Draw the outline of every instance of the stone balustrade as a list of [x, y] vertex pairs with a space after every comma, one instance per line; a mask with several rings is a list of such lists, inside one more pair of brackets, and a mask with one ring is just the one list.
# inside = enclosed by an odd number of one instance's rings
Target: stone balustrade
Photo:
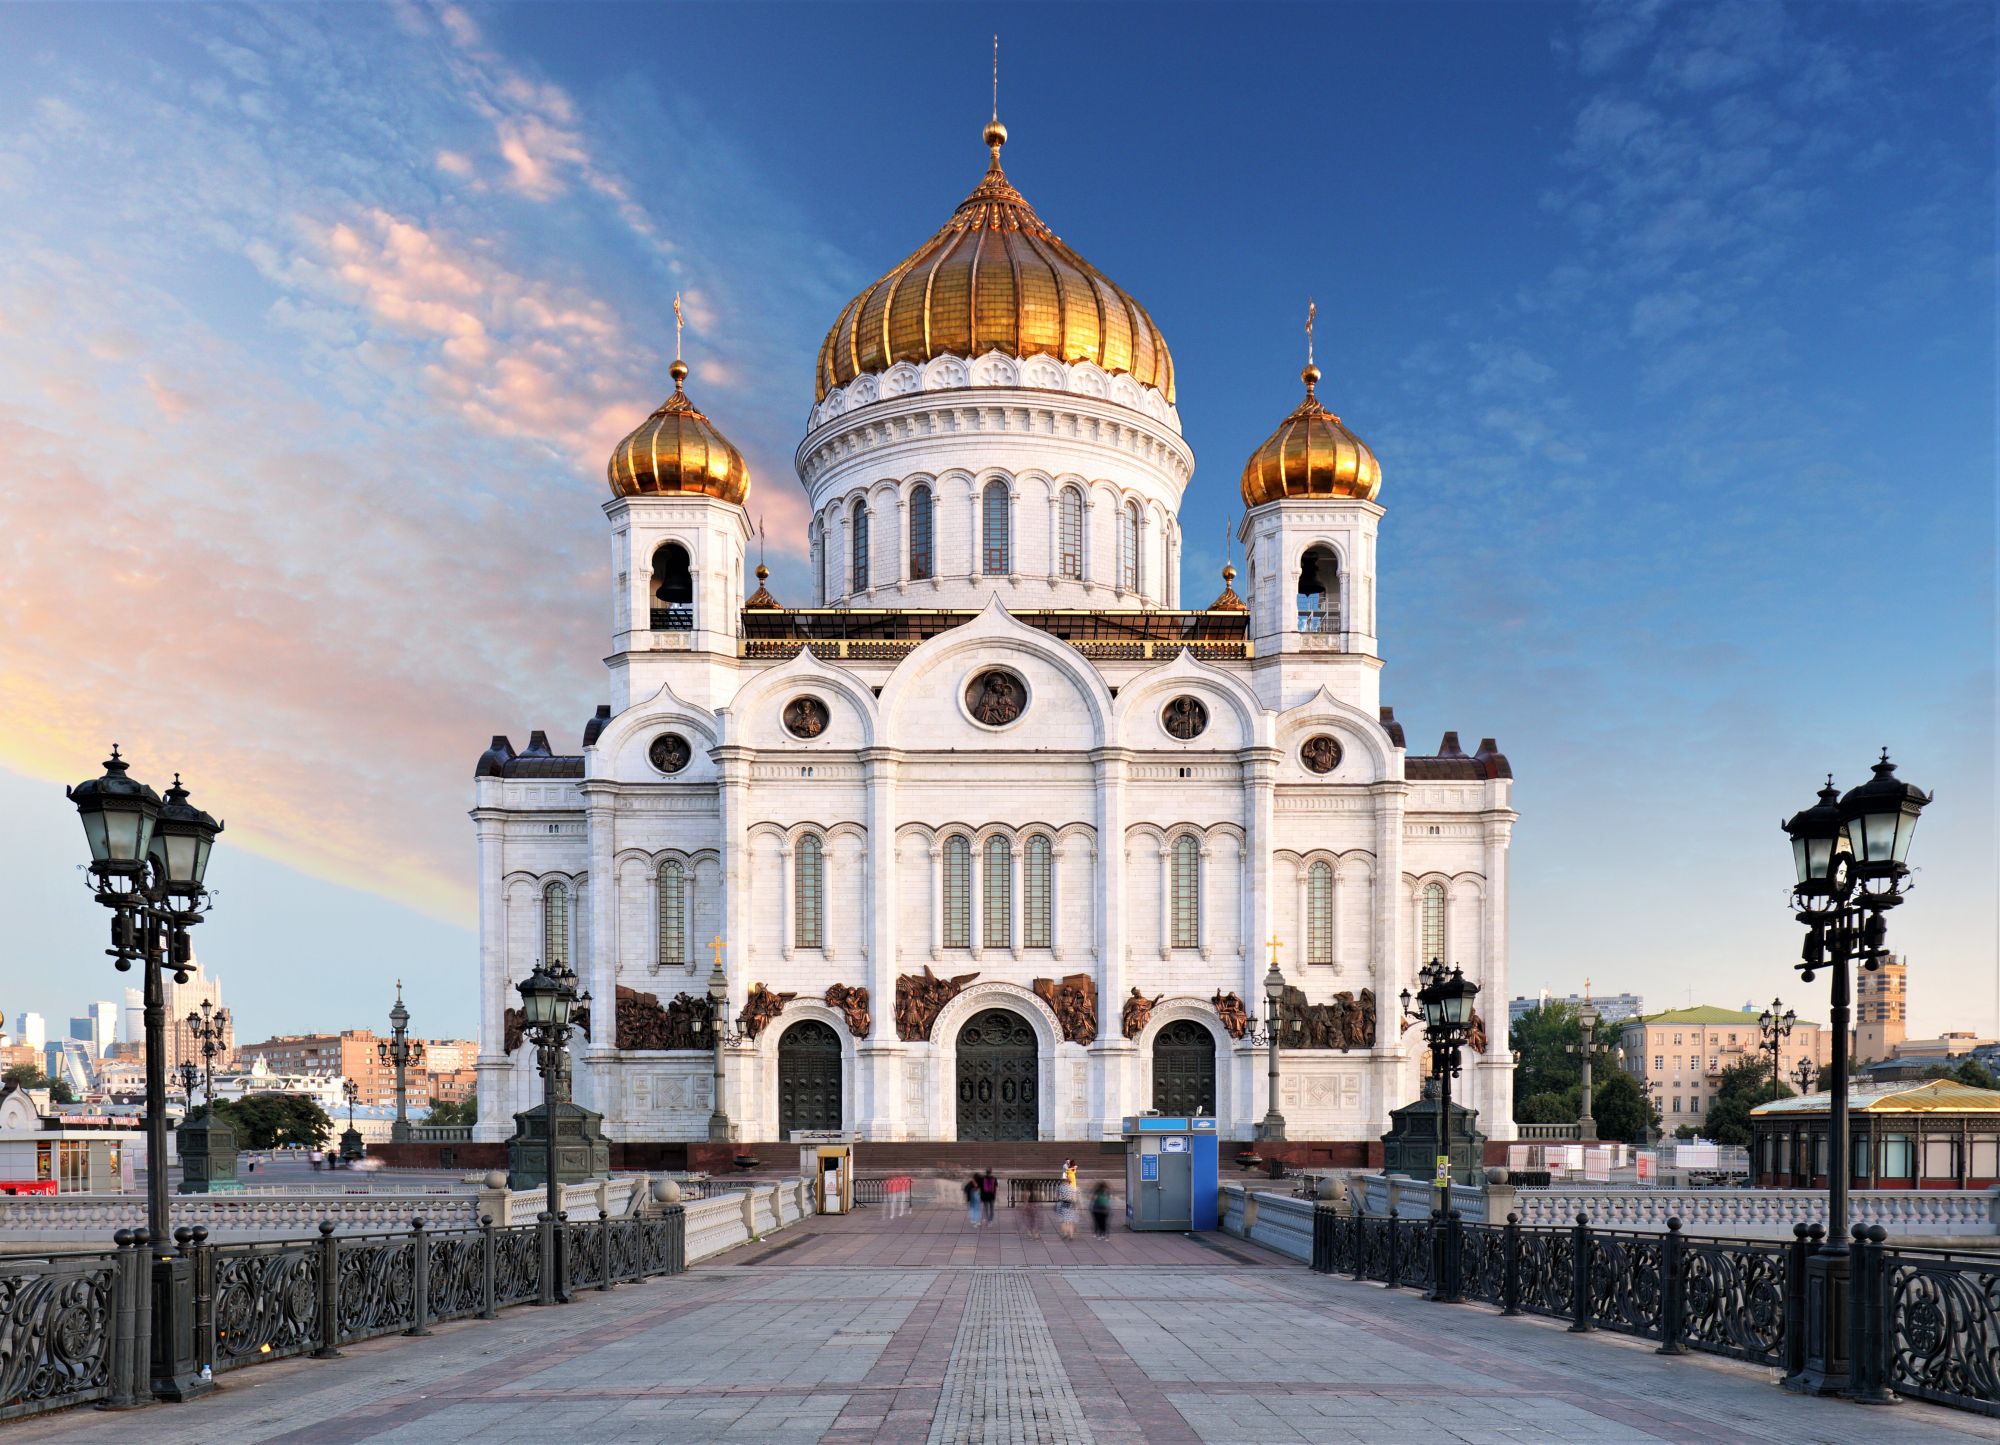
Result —
[[[1360, 1177], [1358, 1189], [1350, 1191], [1356, 1212], [1385, 1217], [1390, 1212], [1392, 1201], [1395, 1214], [1403, 1218], [1426, 1218], [1436, 1208], [1436, 1189], [1430, 1182], [1401, 1175], [1368, 1174]], [[1465, 1221], [1477, 1223], [1504, 1223], [1508, 1208], [1499, 1206], [1511, 1197], [1511, 1191], [1486, 1189], [1455, 1183], [1451, 1190], [1451, 1203]]]
[[[1525, 1225], [1561, 1225], [1573, 1223], [1578, 1212], [1588, 1215], [1593, 1227], [1664, 1232], [1668, 1218], [1679, 1218], [1689, 1234], [1777, 1238], [1791, 1237], [1795, 1223], [1826, 1223], [1827, 1198], [1823, 1191], [1772, 1189], [1663, 1189], [1560, 1186], [1517, 1190], [1513, 1207]], [[1980, 1190], [1854, 1190], [1850, 1196], [1851, 1223], [1882, 1226], [1892, 1239], [1993, 1235], [2000, 1232], [2000, 1188]]]

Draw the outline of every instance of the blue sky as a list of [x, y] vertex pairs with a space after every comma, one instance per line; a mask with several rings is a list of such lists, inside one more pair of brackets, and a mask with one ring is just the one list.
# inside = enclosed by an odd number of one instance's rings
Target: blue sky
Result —
[[[1016, 7], [1004, 20], [1001, 99], [1009, 174], [1061, 235], [1147, 305], [1172, 345], [1197, 472], [1185, 503], [1187, 596], [1214, 589], [1242, 460], [1295, 402], [1306, 296], [1318, 298], [1321, 392], [1383, 459], [1383, 686], [1417, 749], [1495, 734], [1518, 774], [1511, 982], [1733, 1004], [1782, 993], [1809, 1017], [1824, 999], [1795, 982], [1780, 820], [1830, 768], [1851, 786], [1882, 743], [1938, 800], [1917, 836], [1920, 887], [1891, 934], [1912, 959], [1912, 1029], [1995, 1028], [1994, 26], [1985, 5], [1421, 5]], [[979, 176], [988, 93], [990, 6], [17, 8], [0, 71], [0, 663], [0, 853], [14, 926], [0, 954], [0, 1010], [64, 1017], [122, 984], [98, 952], [102, 918], [70, 875], [81, 842], [55, 782], [88, 776], [114, 736], [156, 783], [175, 767], [231, 827], [216, 866], [224, 898], [198, 941], [250, 1033], [379, 1022], [400, 973], [423, 1029], [466, 1033], [475, 1023], [469, 770], [491, 732], [573, 739], [599, 698], [608, 618], [602, 457], [665, 391], [673, 291], [688, 293], [694, 394], [750, 456], [781, 600], [804, 597], [803, 500], [788, 465], [810, 401], [812, 355], [844, 300], [929, 235]]]

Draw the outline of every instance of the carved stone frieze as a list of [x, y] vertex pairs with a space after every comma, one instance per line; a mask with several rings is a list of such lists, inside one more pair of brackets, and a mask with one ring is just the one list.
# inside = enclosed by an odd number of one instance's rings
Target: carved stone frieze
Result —
[[1280, 1042], [1286, 1048], [1344, 1050], [1373, 1047], [1376, 1035], [1377, 1009], [1374, 991], [1365, 987], [1358, 995], [1348, 991], [1337, 992], [1329, 1003], [1309, 1004], [1303, 991], [1287, 985], [1279, 1004]]
[[621, 985], [617, 989], [617, 1027], [616, 1046], [621, 1049], [646, 1050], [706, 1050], [712, 1046], [707, 1027], [713, 1017], [713, 1003], [705, 996], [696, 997], [683, 992], [663, 1007], [656, 996]]

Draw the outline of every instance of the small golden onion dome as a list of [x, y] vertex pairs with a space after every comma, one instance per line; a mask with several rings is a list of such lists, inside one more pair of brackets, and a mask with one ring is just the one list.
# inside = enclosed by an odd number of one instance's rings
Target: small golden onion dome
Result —
[[1241, 494], [1246, 508], [1289, 497], [1346, 497], [1372, 501], [1380, 490], [1381, 470], [1373, 451], [1315, 398], [1320, 369], [1309, 364], [1301, 374], [1307, 390], [1304, 399], [1250, 457], [1241, 476]]
[[768, 567], [760, 562], [754, 571], [760, 586], [745, 603], [745, 609], [781, 610], [781, 605], [769, 590], [766, 584], [770, 573]]
[[683, 385], [690, 368], [677, 358], [670, 369], [675, 392], [615, 448], [607, 468], [614, 496], [705, 495], [741, 505], [750, 489], [750, 476], [742, 455], [688, 398]]
[[1224, 586], [1222, 593], [1212, 602], [1207, 610], [1212, 611], [1244, 612], [1248, 610], [1247, 603], [1233, 590], [1233, 581], [1237, 573], [1233, 565], [1226, 563], [1222, 571]]
[[864, 374], [879, 374], [898, 362], [922, 363], [944, 354], [969, 359], [995, 350], [1019, 359], [1046, 354], [1068, 363], [1087, 361], [1159, 391], [1170, 404], [1175, 400], [1174, 366], [1163, 336], [1143, 307], [1055, 236], [1003, 174], [999, 157], [1008, 133], [996, 117], [982, 132], [992, 157], [986, 174], [941, 231], [846, 305], [821, 347], [816, 368], [816, 399]]

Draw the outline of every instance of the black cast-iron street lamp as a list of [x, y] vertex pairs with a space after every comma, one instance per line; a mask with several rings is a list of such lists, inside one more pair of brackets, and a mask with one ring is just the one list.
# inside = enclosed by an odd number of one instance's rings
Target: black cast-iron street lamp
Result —
[[1758, 1018], [1762, 1049], [1770, 1054], [1771, 1076], [1774, 1092], [1781, 1087], [1780, 1062], [1780, 1045], [1793, 1032], [1796, 1022], [1795, 1011], [1783, 1008], [1782, 1000], [1774, 997], [1770, 1006]]
[[424, 1044], [408, 1039], [409, 1013], [402, 1000], [400, 978], [396, 986], [396, 1000], [389, 1015], [392, 1026], [391, 1040], [378, 1044], [378, 1062], [393, 1065], [395, 1077], [394, 1087], [396, 1115], [391, 1132], [392, 1142], [409, 1143], [411, 1130], [407, 1115], [407, 1069], [423, 1065], [425, 1055]]
[[1781, 825], [1792, 843], [1796, 878], [1792, 898], [1797, 920], [1808, 929], [1799, 968], [1806, 983], [1821, 969], [1831, 969], [1831, 1094], [1829, 1117], [1827, 1236], [1807, 1265], [1805, 1364], [1784, 1382], [1788, 1388], [1811, 1393], [1843, 1393], [1850, 1385], [1848, 1334], [1850, 1138], [1848, 1116], [1848, 1067], [1852, 961], [1874, 971], [1887, 956], [1885, 911], [1899, 905], [1908, 886], [1907, 854], [1917, 817], [1933, 796], [1897, 778], [1885, 748], [1870, 780], [1842, 796], [1829, 778], [1816, 803]]
[[182, 1062], [175, 1071], [180, 1085], [186, 1097], [184, 1118], [191, 1117], [194, 1109], [193, 1096], [196, 1086], [201, 1081], [201, 1070], [190, 1060]]
[[1816, 1069], [1812, 1060], [1802, 1056], [1797, 1060], [1791, 1073], [1791, 1077], [1800, 1094], [1809, 1094], [1812, 1090], [1815, 1079]]
[[709, 1142], [730, 1142], [734, 1131], [724, 1104], [724, 1080], [725, 1048], [740, 1041], [744, 1036], [728, 1015], [728, 983], [722, 960], [722, 941], [719, 936], [711, 942], [714, 960], [707, 987], [710, 1010], [706, 1022], [698, 1014], [692, 1021], [692, 1029], [698, 1039], [706, 1026], [711, 1035], [712, 1059], [712, 1107], [708, 1128]]
[[360, 1093], [359, 1083], [352, 1079], [343, 1079], [342, 1088], [347, 1108], [348, 1126], [342, 1135], [339, 1156], [341, 1160], [350, 1162], [361, 1159], [365, 1153], [363, 1142], [354, 1120], [354, 1112]]
[[[1450, 1217], [1451, 1153], [1451, 1080], [1462, 1071], [1462, 1049], [1469, 1036], [1475, 998], [1480, 989], [1455, 964], [1448, 972], [1440, 960], [1434, 959], [1418, 972], [1419, 989], [1414, 997], [1406, 987], [1399, 996], [1405, 1017], [1422, 1021], [1434, 1071], [1439, 1084], [1436, 1177], [1437, 1199], [1433, 1236], [1439, 1240], [1439, 1261], [1457, 1254], [1442, 1247], [1442, 1236]], [[1446, 1277], [1448, 1271], [1439, 1268], [1435, 1276], [1433, 1298], [1441, 1302], [1460, 1302], [1457, 1280]]]
[[574, 1030], [572, 1019], [576, 1005], [589, 1003], [590, 993], [577, 991], [577, 975], [559, 960], [552, 965], [540, 963], [518, 987], [522, 997], [523, 1030], [535, 1046], [537, 1067], [544, 1083], [545, 1225], [556, 1244], [554, 1256], [544, 1260], [541, 1304], [567, 1300], [566, 1293], [559, 1292], [557, 1282], [562, 1276], [558, 1258], [561, 1247], [562, 1190], [558, 1169], [558, 1107], [568, 1102], [569, 1084], [567, 1045]]
[[199, 1377], [194, 1362], [192, 1260], [165, 1253], [169, 1240], [164, 969], [172, 969], [176, 982], [185, 983], [192, 952], [189, 933], [212, 904], [203, 882], [214, 841], [224, 824], [191, 805], [177, 773], [164, 801], [148, 786], [130, 777], [115, 744], [102, 776], [65, 789], [84, 827], [91, 857], [87, 872], [97, 901], [112, 912], [112, 946], [106, 950], [120, 972], [142, 965], [146, 1079], [147, 1237], [154, 1254], [153, 1282], [154, 1338], [152, 1377], [155, 1394], [182, 1400], [214, 1388]]
[[187, 1027], [201, 1054], [205, 1098], [213, 1113], [213, 1084], [214, 1060], [227, 1051], [225, 1042], [230, 1021], [227, 1009], [216, 1009], [211, 1000], [203, 999], [199, 1012], [191, 1011], [186, 1020]]
[[1565, 1045], [1565, 1051], [1579, 1056], [1581, 1067], [1580, 1103], [1578, 1123], [1579, 1142], [1596, 1138], [1597, 1128], [1594, 1116], [1593, 1065], [1597, 1046], [1595, 1033], [1601, 1014], [1589, 998], [1589, 981], [1587, 979], [1584, 1000], [1576, 1012], [1581, 1032], [1579, 1044]]

